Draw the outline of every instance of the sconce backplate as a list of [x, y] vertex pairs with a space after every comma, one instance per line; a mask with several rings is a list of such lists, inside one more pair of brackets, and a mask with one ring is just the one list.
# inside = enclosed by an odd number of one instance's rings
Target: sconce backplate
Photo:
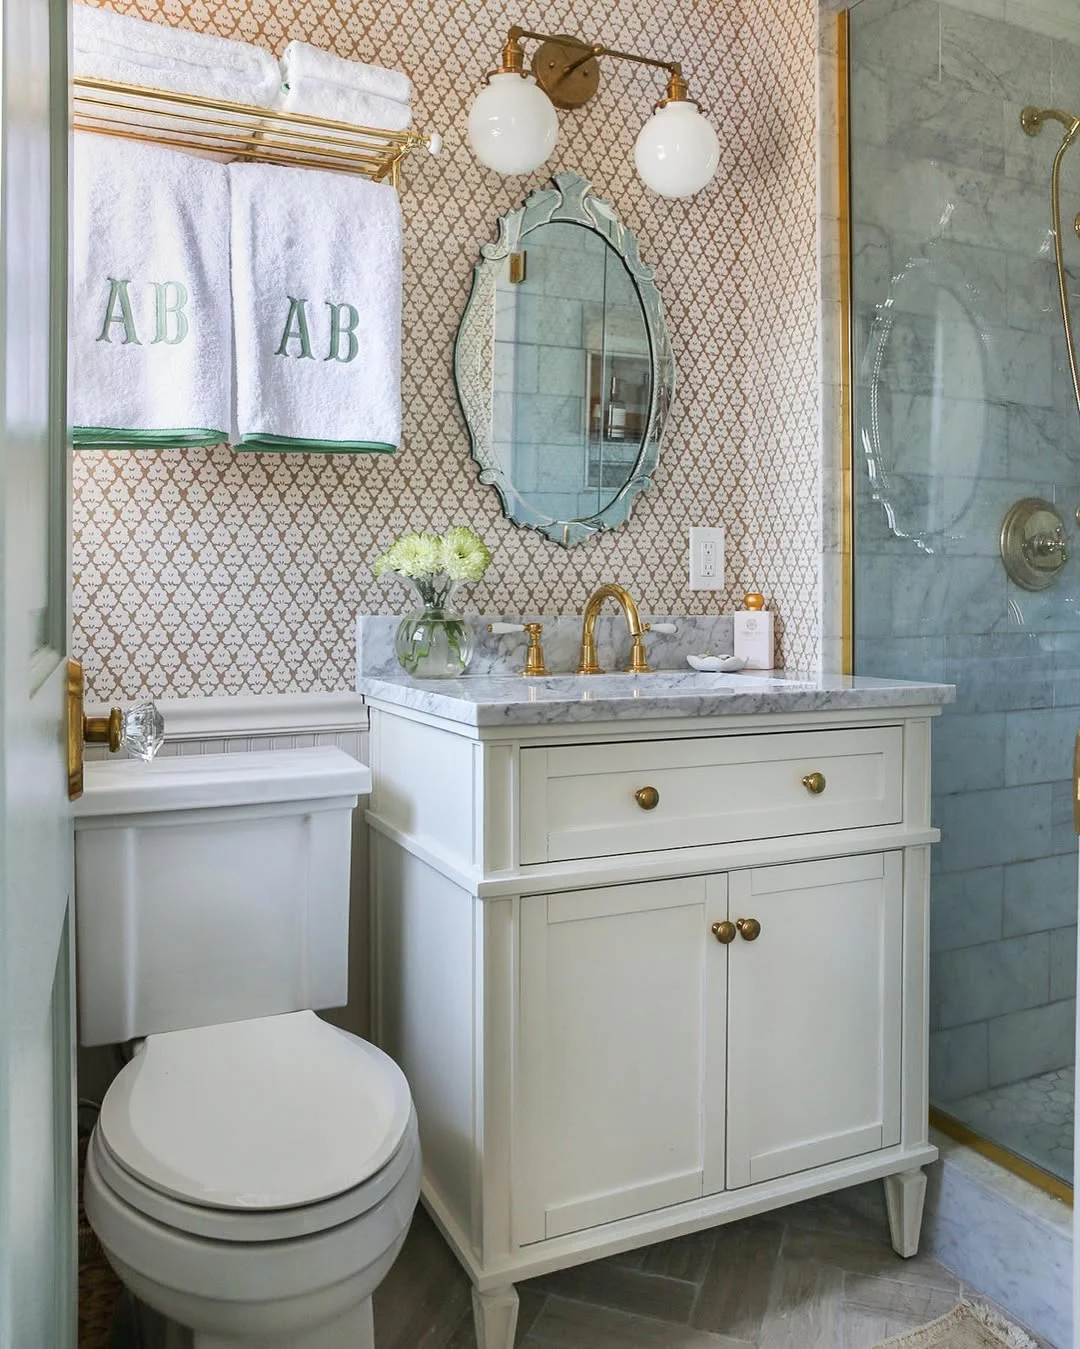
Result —
[[[559, 35], [553, 39], [544, 41], [535, 52], [532, 61], [532, 69], [537, 82], [557, 108], [574, 109], [582, 106], [592, 98], [599, 86], [599, 66], [591, 46], [570, 35]], [[579, 62], [575, 70], [569, 70]]]
[[1069, 557], [1063, 518], [1053, 504], [1041, 498], [1025, 498], [1014, 503], [1005, 516], [1000, 535], [1000, 552], [1006, 572], [1018, 586], [1029, 591], [1040, 591], [1049, 587], [1057, 580]]

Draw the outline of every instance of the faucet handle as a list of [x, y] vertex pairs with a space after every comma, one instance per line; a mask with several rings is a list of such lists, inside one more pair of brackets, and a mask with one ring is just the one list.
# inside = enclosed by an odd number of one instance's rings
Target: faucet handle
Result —
[[660, 623], [647, 623], [643, 624], [643, 630], [666, 635], [675, 634], [678, 630], [676, 623], [662, 622]]
[[487, 631], [496, 635], [525, 632], [528, 637], [525, 668], [521, 672], [523, 676], [546, 676], [552, 673], [546, 666], [541, 639], [543, 625], [536, 622], [522, 624], [497, 622], [488, 625]]

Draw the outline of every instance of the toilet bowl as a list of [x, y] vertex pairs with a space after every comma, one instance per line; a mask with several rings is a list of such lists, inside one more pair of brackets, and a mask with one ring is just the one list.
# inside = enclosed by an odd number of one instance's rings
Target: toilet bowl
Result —
[[161, 1349], [373, 1349], [371, 1296], [399, 1252], [419, 1196], [421, 1164], [416, 1120], [405, 1075], [380, 1049], [321, 1020], [311, 1009], [344, 1001], [351, 810], [371, 780], [367, 769], [336, 750], [314, 750], [87, 766], [87, 797], [76, 806], [76, 901], [81, 1037], [88, 1044], [145, 1035], [105, 1095], [87, 1153], [83, 1192], [87, 1217], [108, 1260], [130, 1292], [165, 1319]]
[[108, 1091], [87, 1154], [83, 1193], [87, 1215], [115, 1272], [139, 1299], [190, 1333], [195, 1349], [248, 1345], [276, 1349], [370, 1349], [372, 1342], [370, 1299], [405, 1239], [420, 1189], [420, 1156], [415, 1118], [404, 1076], [378, 1049], [303, 1012], [150, 1037]]

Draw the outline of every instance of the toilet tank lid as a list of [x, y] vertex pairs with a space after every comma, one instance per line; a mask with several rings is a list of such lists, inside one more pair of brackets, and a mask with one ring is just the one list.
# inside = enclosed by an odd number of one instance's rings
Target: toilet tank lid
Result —
[[161, 811], [365, 796], [371, 791], [371, 769], [334, 746], [278, 751], [248, 751], [228, 754], [161, 757], [149, 763], [131, 759], [94, 761], [86, 763], [84, 795], [72, 805], [75, 818], [141, 814]]

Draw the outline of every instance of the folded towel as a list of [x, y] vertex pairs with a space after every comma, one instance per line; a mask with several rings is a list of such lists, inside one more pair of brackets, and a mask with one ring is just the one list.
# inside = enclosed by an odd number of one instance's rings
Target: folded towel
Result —
[[402, 231], [398, 195], [392, 187], [348, 175], [238, 162], [229, 166], [232, 222], [231, 248], [236, 370], [237, 449], [288, 451], [393, 451], [400, 441], [400, 374]]
[[184, 30], [79, 4], [73, 6], [73, 75], [104, 79], [266, 107], [276, 106], [280, 92], [280, 69], [274, 57], [264, 49], [249, 44]]
[[73, 251], [74, 288], [71, 333], [73, 439], [78, 445], [210, 445], [227, 439], [231, 405], [231, 331], [228, 226], [228, 175], [225, 165], [154, 146], [81, 133], [74, 136]]
[[412, 112], [408, 104], [391, 99], [350, 89], [340, 85], [308, 78], [289, 85], [283, 89], [282, 106], [286, 111], [302, 113], [348, 124], [391, 131], [406, 131], [412, 126]]
[[411, 82], [405, 74], [390, 69], [345, 59], [304, 42], [294, 41], [288, 44], [281, 59], [282, 83], [290, 85], [311, 79], [410, 105], [413, 95]]

